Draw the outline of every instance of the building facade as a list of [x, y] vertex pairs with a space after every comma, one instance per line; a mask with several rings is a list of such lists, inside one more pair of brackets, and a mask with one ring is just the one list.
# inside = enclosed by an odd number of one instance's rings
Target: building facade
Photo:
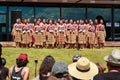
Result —
[[29, 18], [31, 18], [30, 19], [32, 23], [34, 18], [48, 19], [57, 20], [58, 18], [65, 19], [71, 19], [75, 20], [82, 19], [91, 19], [93, 20], [97, 18], [103, 18], [105, 23], [106, 32], [107, 34], [106, 41], [120, 41], [120, 8], [120, 4], [114, 3], [116, 4], [109, 3], [109, 0], [108, 3], [93, 3], [95, 2], [89, 3], [70, 3], [50, 3], [32, 2], [9, 2], [1, 1], [0, 4], [0, 41], [11, 41], [12, 39], [11, 35], [11, 31], [13, 26], [13, 20], [15, 16], [21, 16], [22, 19]]

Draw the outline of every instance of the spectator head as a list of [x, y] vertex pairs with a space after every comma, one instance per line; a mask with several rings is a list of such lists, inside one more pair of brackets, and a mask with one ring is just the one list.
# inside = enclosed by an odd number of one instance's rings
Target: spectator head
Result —
[[98, 65], [97, 66], [99, 70], [99, 73], [105, 73], [103, 72], [107, 69], [100, 63], [98, 62], [94, 64]]
[[46, 75], [50, 72], [51, 72], [53, 66], [55, 62], [55, 59], [51, 56], [49, 55], [45, 57], [40, 67], [39, 72], [39, 76], [42, 75]]
[[6, 64], [6, 59], [5, 58], [1, 58], [2, 60], [2, 65], [5, 66]]
[[75, 54], [72, 59], [73, 62], [77, 62], [79, 59], [79, 58], [83, 57], [79, 54]]
[[27, 54], [21, 53], [16, 60], [16, 63], [18, 67], [25, 67], [29, 61], [28, 62], [28, 58]]
[[51, 76], [47, 79], [50, 80], [72, 80], [71, 76], [69, 75], [67, 65], [65, 63], [61, 62], [56, 62], [53, 66], [51, 73]]
[[73, 63], [68, 66], [68, 69], [71, 76], [77, 79], [88, 80], [92, 79], [97, 73], [98, 75], [98, 68], [94, 63], [90, 61], [85, 57], [81, 57], [78, 61]]
[[104, 60], [107, 62], [107, 66], [109, 71], [115, 69], [115, 70], [119, 70], [120, 72], [120, 50], [116, 49], [112, 50], [112, 51], [109, 55], [104, 57]]
[[62, 62], [56, 62], [53, 66], [51, 73], [52, 75], [58, 78], [60, 78], [64, 77], [68, 75], [68, 69], [66, 64]]

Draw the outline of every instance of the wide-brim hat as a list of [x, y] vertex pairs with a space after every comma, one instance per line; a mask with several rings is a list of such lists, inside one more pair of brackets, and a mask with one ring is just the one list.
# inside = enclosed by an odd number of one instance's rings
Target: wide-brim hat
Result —
[[111, 50], [113, 51], [108, 55], [104, 57], [104, 60], [109, 63], [111, 63], [111, 65], [118, 66], [120, 66], [120, 50], [116, 49], [113, 49], [115, 50]]
[[98, 67], [97, 67], [95, 63], [94, 65], [94, 63], [89, 61], [87, 58], [83, 57], [81, 57], [77, 62], [73, 63], [68, 66], [68, 70], [71, 76], [78, 79], [82, 79], [87, 80], [92, 79], [97, 73], [98, 75]]

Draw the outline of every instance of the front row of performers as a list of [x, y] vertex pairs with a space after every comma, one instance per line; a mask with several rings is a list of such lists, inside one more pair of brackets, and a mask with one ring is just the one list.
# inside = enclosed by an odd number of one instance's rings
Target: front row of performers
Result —
[[16, 22], [13, 27], [12, 32], [13, 39], [16, 44], [16, 47], [23, 47], [28, 48], [34, 46], [36, 48], [44, 48], [42, 47], [49, 48], [73, 48], [77, 47], [78, 49], [82, 49], [87, 47], [88, 48], [92, 48], [96, 47], [100, 48], [104, 48], [104, 46], [106, 34], [105, 26], [104, 26], [102, 18], [99, 22], [97, 19], [93, 21], [91, 20], [79, 20], [75, 21], [71, 20], [62, 20], [58, 19], [58, 21], [55, 21], [43, 19], [42, 21], [39, 19], [34, 19], [34, 23], [30, 23], [30, 20], [28, 19], [26, 19], [22, 21], [18, 18], [16, 21]]

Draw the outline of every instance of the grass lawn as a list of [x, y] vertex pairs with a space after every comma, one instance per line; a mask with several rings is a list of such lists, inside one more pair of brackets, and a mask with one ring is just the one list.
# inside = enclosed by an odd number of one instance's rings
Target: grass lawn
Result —
[[7, 62], [6, 67], [10, 68], [12, 66], [16, 64], [16, 59], [20, 53], [27, 53], [29, 58], [29, 60], [28, 67], [29, 67], [31, 72], [30, 73], [30, 80], [32, 80], [34, 78], [35, 70], [35, 65], [34, 60], [37, 59], [38, 61], [37, 72], [38, 74], [39, 67], [41, 63], [45, 56], [50, 55], [52, 55], [55, 59], [57, 61], [62, 61], [66, 63], [67, 64], [73, 63], [72, 62], [72, 56], [75, 54], [81, 54], [81, 55], [86, 57], [90, 60], [94, 62], [99, 62], [105, 65], [105, 61], [103, 59], [104, 56], [109, 54], [112, 50], [118, 48], [116, 49], [120, 49], [120, 47], [106, 47], [103, 49], [87, 49], [79, 50], [79, 51], [75, 49], [37, 49], [33, 48], [27, 49], [19, 48], [7, 47], [3, 47], [3, 52], [2, 57], [6, 58]]

